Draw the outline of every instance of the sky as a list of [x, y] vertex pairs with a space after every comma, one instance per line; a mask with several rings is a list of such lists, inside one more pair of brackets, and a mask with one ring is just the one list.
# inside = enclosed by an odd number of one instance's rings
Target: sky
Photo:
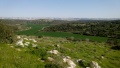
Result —
[[120, 0], [0, 0], [0, 17], [48, 17], [65, 18], [120, 18]]

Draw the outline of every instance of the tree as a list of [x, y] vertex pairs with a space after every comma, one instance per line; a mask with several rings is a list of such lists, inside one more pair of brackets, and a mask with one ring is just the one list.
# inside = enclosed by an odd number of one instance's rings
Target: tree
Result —
[[14, 39], [13, 41], [14, 31], [13, 33], [13, 28], [7, 25], [0, 23], [0, 43], [13, 43]]

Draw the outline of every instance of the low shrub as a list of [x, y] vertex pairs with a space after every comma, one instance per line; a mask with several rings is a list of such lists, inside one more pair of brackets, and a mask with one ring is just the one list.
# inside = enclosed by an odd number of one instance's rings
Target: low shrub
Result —
[[33, 54], [39, 57], [41, 57], [41, 60], [45, 60], [47, 57], [47, 51], [43, 48], [37, 48], [39, 49], [34, 49], [30, 52]]

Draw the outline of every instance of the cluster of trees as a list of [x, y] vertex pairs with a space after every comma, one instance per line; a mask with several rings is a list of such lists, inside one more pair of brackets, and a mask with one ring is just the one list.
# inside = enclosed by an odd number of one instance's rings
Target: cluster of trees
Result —
[[68, 23], [57, 25], [55, 25], [45, 28], [44, 31], [52, 31], [57, 32], [55, 31], [62, 32], [70, 32], [76, 34], [88, 35], [92, 36], [96, 36], [109, 37], [114, 37], [120, 39], [120, 21], [118, 20], [114, 21], [89, 21], [83, 22], [77, 21], [72, 23]]
[[0, 43], [13, 43], [14, 41], [14, 31], [13, 27], [6, 25], [0, 22]]
[[42, 19], [30, 20], [26, 20], [12, 19], [0, 19], [0, 21], [1, 21], [5, 23], [10, 25], [21, 24], [19, 25], [26, 24], [30, 24], [28, 23], [37, 24], [57, 24], [70, 23], [72, 21], [60, 20], [56, 20], [46, 19]]
[[[84, 35], [95, 36], [108, 37], [108, 39], [106, 43], [107, 43], [112, 46], [111, 48], [116, 50], [120, 50], [120, 42], [118, 41], [120, 38], [120, 20], [106, 21], [101, 21], [93, 20], [95, 21], [91, 20], [90, 21], [88, 20], [84, 21], [73, 21], [69, 23], [62, 24], [50, 26], [45, 28], [43, 31], [58, 32], [71, 32], [71, 33]], [[69, 40], [73, 40], [75, 39], [67, 38]]]

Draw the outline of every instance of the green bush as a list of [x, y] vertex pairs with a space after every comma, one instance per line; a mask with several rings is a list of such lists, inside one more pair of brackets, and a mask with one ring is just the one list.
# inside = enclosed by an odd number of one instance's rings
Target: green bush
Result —
[[79, 65], [83, 67], [85, 67], [89, 66], [89, 63], [87, 61], [83, 60], [82, 60], [78, 62]]
[[14, 31], [12, 27], [4, 24], [0, 23], [0, 43], [13, 43], [14, 39], [13, 35], [14, 37]]
[[47, 57], [47, 51], [43, 48], [37, 48], [39, 49], [35, 49], [31, 51], [31, 53], [39, 57], [41, 57], [42, 60], [45, 60]]

